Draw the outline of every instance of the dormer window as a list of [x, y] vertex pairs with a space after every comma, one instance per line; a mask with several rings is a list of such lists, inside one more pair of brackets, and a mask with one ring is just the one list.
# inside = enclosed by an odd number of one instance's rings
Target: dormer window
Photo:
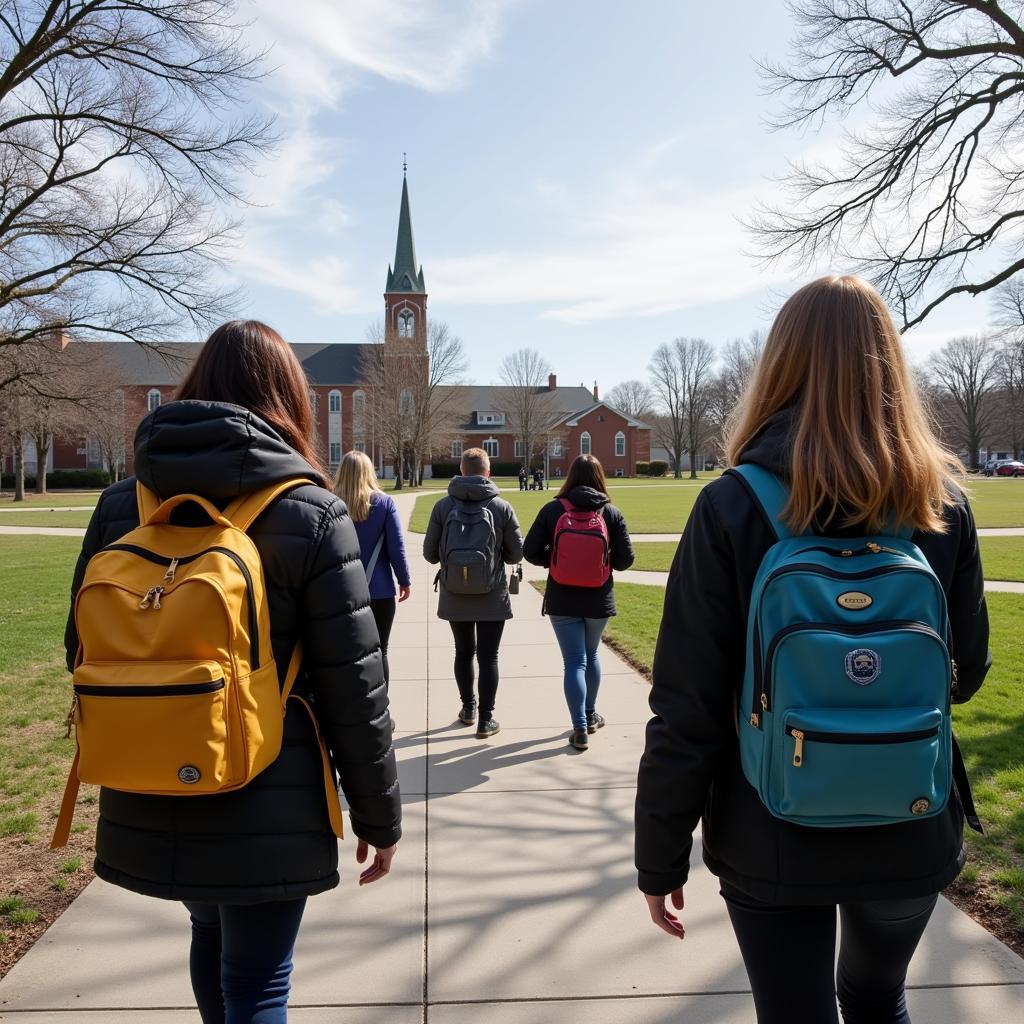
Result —
[[399, 313], [398, 320], [398, 336], [405, 338], [413, 338], [415, 334], [415, 316], [414, 312], [408, 309], [404, 309]]
[[477, 412], [477, 420], [478, 424], [501, 425], [505, 424], [505, 415], [502, 413], [486, 412]]

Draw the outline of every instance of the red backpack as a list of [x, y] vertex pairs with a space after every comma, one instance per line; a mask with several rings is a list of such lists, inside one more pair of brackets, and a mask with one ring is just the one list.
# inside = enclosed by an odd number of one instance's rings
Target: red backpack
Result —
[[564, 498], [559, 499], [564, 509], [555, 526], [552, 543], [550, 566], [550, 577], [561, 585], [592, 588], [602, 587], [610, 577], [610, 540], [608, 528], [601, 509], [580, 509]]

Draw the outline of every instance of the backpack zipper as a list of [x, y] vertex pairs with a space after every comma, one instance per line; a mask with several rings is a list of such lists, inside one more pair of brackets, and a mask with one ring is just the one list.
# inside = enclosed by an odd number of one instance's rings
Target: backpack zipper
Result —
[[74, 684], [75, 696], [118, 697], [158, 697], [207, 694], [223, 690], [225, 686], [224, 679], [204, 682], [160, 685], [141, 685], [109, 686], [89, 684]]
[[[213, 553], [223, 554], [233, 561], [242, 574], [246, 585], [252, 668], [257, 670], [260, 666], [260, 652], [258, 616], [254, 599], [254, 588], [251, 574], [247, 565], [237, 553], [227, 548], [219, 546], [210, 547], [192, 555], [175, 558], [159, 555], [137, 545], [115, 543], [105, 547], [100, 551], [125, 551], [167, 568], [164, 578], [164, 582], [172, 582], [179, 566], [191, 563], [206, 554]], [[150, 588], [138, 607], [149, 608], [151, 602], [154, 610], [159, 610], [161, 606], [160, 599], [166, 589], [162, 586]]]
[[819, 742], [833, 744], [872, 745], [895, 744], [931, 738], [937, 735], [940, 727], [937, 725], [926, 729], [874, 734], [860, 733], [844, 733], [804, 730], [791, 726], [786, 727], [785, 732], [794, 738], [795, 743], [792, 763], [795, 768], [803, 767], [803, 746], [805, 741]]

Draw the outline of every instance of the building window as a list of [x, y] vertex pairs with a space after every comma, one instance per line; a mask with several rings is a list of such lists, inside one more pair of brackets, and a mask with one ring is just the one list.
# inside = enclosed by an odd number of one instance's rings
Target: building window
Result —
[[625, 457], [626, 451], [626, 439], [624, 433], [620, 431], [615, 436], [615, 457]]
[[515, 440], [515, 458], [520, 459], [525, 458], [525, 447], [524, 442], [520, 440]]
[[335, 466], [341, 463], [341, 446], [340, 442], [331, 442], [329, 446], [329, 460], [331, 465]]
[[619, 478], [623, 478], [625, 475], [624, 469], [620, 467], [615, 469], [615, 477]]
[[589, 432], [584, 431], [580, 437], [580, 451], [581, 455], [590, 455], [592, 446], [591, 440], [591, 436]]
[[451, 447], [451, 455], [452, 459], [461, 459], [463, 452], [463, 443], [460, 439], [452, 442]]
[[408, 338], [414, 337], [415, 331], [415, 315], [410, 309], [404, 309], [399, 313], [398, 322], [398, 333], [399, 337]]
[[329, 394], [329, 413], [341, 413], [342, 397], [341, 392], [333, 389]]
[[148, 412], [152, 412], [158, 408], [161, 404], [161, 393], [159, 389], [152, 389], [148, 392], [147, 401]]
[[353, 448], [357, 451], [365, 453], [366, 451], [366, 441], [356, 441]]
[[505, 415], [502, 413], [477, 413], [477, 423], [482, 424], [504, 425], [505, 420]]
[[496, 458], [499, 454], [499, 443], [497, 439], [493, 438], [488, 438], [483, 443], [483, 447], [486, 454], [491, 458]]
[[549, 455], [553, 458], [561, 458], [564, 456], [563, 443], [559, 437], [550, 441], [549, 448]]

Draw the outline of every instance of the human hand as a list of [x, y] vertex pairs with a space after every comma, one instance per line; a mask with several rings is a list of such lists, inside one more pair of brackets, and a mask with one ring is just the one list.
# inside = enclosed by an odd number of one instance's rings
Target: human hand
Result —
[[[397, 844], [390, 847], [381, 849], [375, 847], [375, 856], [370, 867], [361, 873], [359, 881], [360, 886], [366, 885], [376, 881], [385, 876], [390, 872], [392, 862], [397, 850]], [[368, 842], [359, 839], [357, 846], [356, 857], [357, 863], [362, 864], [366, 862], [369, 850]]]
[[411, 593], [411, 586], [399, 586], [399, 593], [398, 602], [400, 603], [408, 599]]
[[[667, 909], [665, 902], [666, 896], [644, 895], [652, 921], [658, 927], [672, 937], [681, 939], [685, 937], [685, 931], [684, 927], [677, 917]], [[683, 889], [679, 888], [669, 894], [673, 907], [677, 910], [682, 910], [684, 906]]]

